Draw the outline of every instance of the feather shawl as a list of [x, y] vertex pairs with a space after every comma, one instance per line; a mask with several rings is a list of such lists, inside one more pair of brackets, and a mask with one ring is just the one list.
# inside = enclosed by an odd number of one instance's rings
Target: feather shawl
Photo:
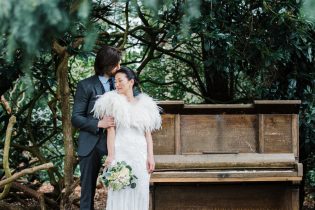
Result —
[[136, 103], [130, 103], [124, 95], [119, 94], [115, 91], [109, 91], [99, 97], [96, 101], [92, 113], [94, 110], [94, 117], [100, 119], [105, 116], [110, 116], [114, 117], [115, 121], [117, 127], [135, 127], [141, 130], [146, 131], [152, 131], [160, 129], [162, 121], [160, 114], [161, 108], [157, 106], [156, 102], [152, 98], [146, 94], [142, 93], [136, 96]]

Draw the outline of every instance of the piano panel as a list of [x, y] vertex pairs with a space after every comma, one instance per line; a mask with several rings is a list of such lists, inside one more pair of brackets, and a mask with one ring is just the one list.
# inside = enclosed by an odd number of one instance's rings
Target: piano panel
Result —
[[264, 120], [263, 124], [264, 128], [263, 134], [264, 142], [264, 152], [267, 153], [286, 153], [293, 152], [292, 144], [292, 115], [286, 114], [283, 115], [279, 114], [275, 115], [271, 114], [264, 114]]
[[181, 115], [181, 134], [180, 134], [182, 145], [182, 154], [205, 153], [218, 153], [222, 152], [227, 153], [253, 153], [257, 152], [258, 136], [257, 115]]
[[194, 184], [159, 184], [154, 187], [155, 191], [154, 195], [155, 210], [194, 210], [198, 209], [207, 210], [274, 210], [298, 210], [298, 186], [291, 186], [285, 183], [275, 183], [251, 184], [247, 183], [241, 184], [210, 184], [196, 183]]
[[160, 155], [175, 154], [175, 115], [169, 114], [164, 114], [162, 119], [162, 129], [153, 133], [152, 135], [153, 141], [154, 154], [156, 155]]

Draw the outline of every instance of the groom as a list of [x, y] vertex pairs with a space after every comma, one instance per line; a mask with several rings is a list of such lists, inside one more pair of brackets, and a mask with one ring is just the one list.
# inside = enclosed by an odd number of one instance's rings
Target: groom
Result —
[[79, 163], [81, 175], [80, 177], [81, 187], [80, 210], [94, 210], [94, 198], [97, 178], [101, 165], [101, 160], [104, 155], [107, 155], [106, 132], [106, 128], [115, 126], [114, 119], [111, 117], [105, 117], [100, 120], [93, 118], [92, 110], [98, 95], [102, 95], [106, 92], [114, 89], [113, 80], [112, 76], [120, 67], [121, 53], [118, 49], [104, 45], [98, 52], [96, 56], [94, 65], [95, 75], [83, 80], [78, 83], [74, 101], [72, 116], [72, 122], [73, 126], [79, 129], [78, 149], [77, 153], [79, 157]]

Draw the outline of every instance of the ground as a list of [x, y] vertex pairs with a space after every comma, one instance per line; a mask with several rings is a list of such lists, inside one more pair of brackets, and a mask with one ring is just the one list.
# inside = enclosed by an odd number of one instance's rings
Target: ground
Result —
[[[10, 210], [36, 210], [40, 209], [39, 203], [37, 199], [31, 198], [26, 198], [24, 197], [22, 191], [21, 193], [17, 192], [12, 192], [14, 193], [10, 193], [3, 201], [5, 202], [0, 201], [0, 210], [9, 208], [4, 206], [4, 203], [10, 204], [10, 205]], [[97, 186], [94, 203], [95, 205], [95, 210], [104, 210], [105, 208], [106, 201], [107, 195], [107, 191], [103, 184], [100, 182]], [[74, 205], [72, 210], [79, 210], [79, 200], [81, 192], [81, 187], [77, 186], [74, 191], [74, 197], [76, 201], [77, 199], [77, 203], [78, 204]], [[36, 191], [44, 193], [48, 193], [53, 191], [53, 187], [48, 183], [45, 183]]]

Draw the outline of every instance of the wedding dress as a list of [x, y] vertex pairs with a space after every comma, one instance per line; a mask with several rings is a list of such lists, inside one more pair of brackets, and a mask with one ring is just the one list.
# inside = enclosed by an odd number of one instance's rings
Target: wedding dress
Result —
[[116, 125], [115, 150], [115, 161], [124, 161], [132, 167], [133, 173], [137, 176], [136, 183], [136, 188], [133, 189], [129, 187], [118, 191], [108, 190], [108, 194], [106, 210], [149, 210], [149, 184], [150, 176], [147, 170], [147, 143], [145, 137], [145, 131], [151, 131], [159, 129], [161, 126], [161, 117], [159, 113], [159, 108], [151, 97], [143, 93], [136, 96], [136, 101], [133, 103], [128, 102], [125, 96], [117, 93], [116, 91], [110, 91], [101, 96], [96, 102], [94, 108], [94, 116], [97, 118], [101, 118], [105, 115], [114, 117]]

